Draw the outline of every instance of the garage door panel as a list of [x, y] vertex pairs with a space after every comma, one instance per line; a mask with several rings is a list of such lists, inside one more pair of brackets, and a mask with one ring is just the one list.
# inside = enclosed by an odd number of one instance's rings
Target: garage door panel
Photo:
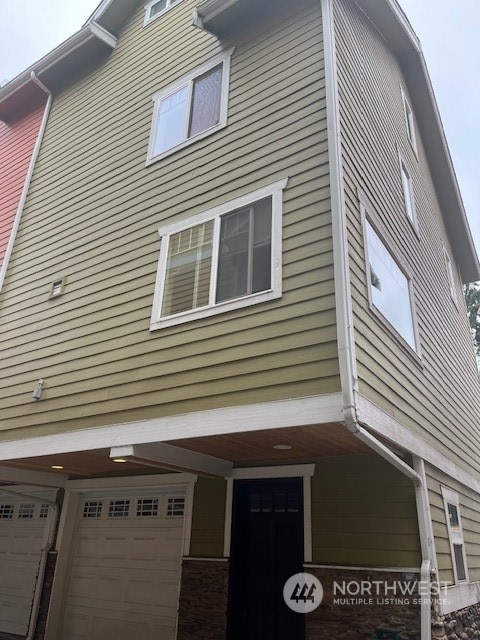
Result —
[[147, 496], [105, 496], [86, 498], [81, 507], [71, 567], [69, 588], [66, 600], [63, 640], [174, 640], [175, 636], [183, 539], [183, 517], [170, 513], [168, 507], [168, 496]]
[[22, 497], [9, 497], [0, 502], [0, 632], [22, 635], [27, 635], [31, 607], [43, 543], [45, 525], [49, 507], [37, 501], [33, 502], [27, 501]]
[[66, 610], [66, 619], [70, 622], [65, 625], [62, 635], [62, 640], [104, 640], [108, 638], [115, 638], [115, 640], [175, 640], [175, 626], [170, 619], [160, 616], [151, 616], [147, 622], [143, 616], [130, 614], [127, 620], [125, 614], [120, 614], [116, 611], [107, 611], [100, 613], [91, 613], [88, 609], [70, 608]]

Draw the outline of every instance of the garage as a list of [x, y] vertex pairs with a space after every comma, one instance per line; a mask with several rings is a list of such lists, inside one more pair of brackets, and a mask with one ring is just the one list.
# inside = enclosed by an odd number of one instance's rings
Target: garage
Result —
[[176, 631], [186, 496], [184, 487], [169, 487], [137, 494], [125, 492], [105, 495], [100, 493], [83, 495], [79, 502], [78, 523], [75, 535], [64, 612], [62, 640], [152, 640], [174, 640]]
[[31, 501], [25, 496], [0, 495], [0, 632], [27, 636], [32, 603], [44, 539], [45, 527], [49, 510], [48, 504], [43, 504], [37, 500]]

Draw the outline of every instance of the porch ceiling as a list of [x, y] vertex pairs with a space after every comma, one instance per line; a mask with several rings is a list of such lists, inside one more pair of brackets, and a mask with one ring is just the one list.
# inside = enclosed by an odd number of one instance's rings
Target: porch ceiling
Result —
[[[261, 463], [265, 464], [292, 463], [322, 457], [367, 453], [370, 449], [357, 439], [341, 423], [328, 423], [317, 425], [298, 427], [271, 429], [261, 431], [176, 440], [169, 443], [177, 447], [230, 461], [238, 467]], [[81, 452], [74, 452], [12, 460], [2, 461], [1, 465], [28, 470], [64, 474], [73, 478], [136, 475], [162, 472], [158, 467], [141, 466], [132, 462], [116, 463], [110, 458], [110, 449], [98, 449]], [[275, 449], [274, 445], [289, 445], [292, 449]], [[53, 471], [52, 465], [60, 465], [64, 469]]]

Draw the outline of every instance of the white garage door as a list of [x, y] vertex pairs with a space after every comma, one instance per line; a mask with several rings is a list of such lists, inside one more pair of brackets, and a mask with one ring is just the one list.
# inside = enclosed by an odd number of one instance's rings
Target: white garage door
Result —
[[185, 491], [175, 493], [152, 492], [140, 495], [88, 496], [82, 502], [75, 542], [65, 612], [62, 640], [175, 640], [185, 505]]
[[29, 621], [32, 602], [43, 543], [45, 524], [48, 514], [48, 505], [17, 498], [5, 497], [0, 495], [0, 631], [20, 635], [27, 635]]

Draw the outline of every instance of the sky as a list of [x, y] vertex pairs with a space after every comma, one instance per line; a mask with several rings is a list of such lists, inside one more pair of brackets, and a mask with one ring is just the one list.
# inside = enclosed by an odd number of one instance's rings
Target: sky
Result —
[[[465, 207], [479, 255], [480, 253], [480, 86], [477, 80], [480, 67], [480, 0], [398, 0], [420, 39], [434, 89]], [[79, 29], [98, 5], [100, 0], [0, 0], [0, 85], [11, 79]]]

